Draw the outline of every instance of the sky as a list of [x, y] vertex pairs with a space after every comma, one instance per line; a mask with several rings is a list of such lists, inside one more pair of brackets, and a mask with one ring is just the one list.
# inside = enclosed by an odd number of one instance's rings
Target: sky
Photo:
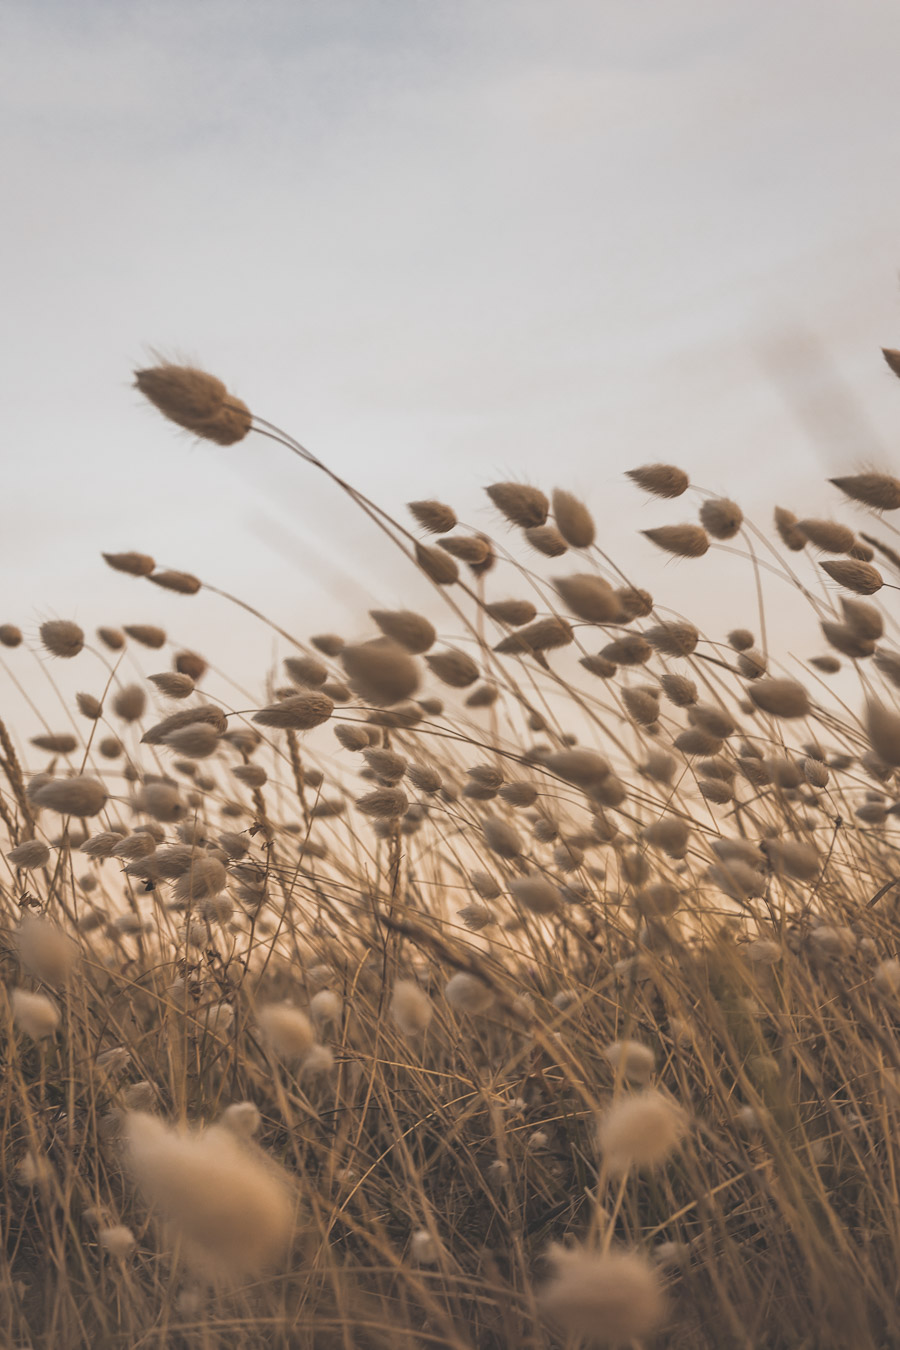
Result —
[[[412, 602], [424, 593], [357, 510], [316, 472], [258, 437], [226, 450], [191, 440], [160, 419], [131, 388], [131, 371], [159, 352], [201, 363], [391, 512], [431, 494], [452, 503], [473, 528], [498, 528], [482, 488], [507, 477], [576, 490], [590, 503], [608, 552], [671, 606], [691, 595], [714, 628], [756, 603], [748, 567], [719, 554], [715, 564], [668, 564], [635, 531], [679, 519], [679, 503], [647, 503], [623, 478], [626, 468], [656, 459], [680, 463], [700, 485], [733, 496], [766, 528], [775, 500], [804, 514], [832, 514], [837, 497], [824, 478], [865, 465], [897, 470], [900, 387], [881, 362], [879, 346], [900, 344], [900, 140], [895, 129], [900, 10], [879, 0], [591, 0], [147, 0], [7, 1], [0, 17], [0, 149], [3, 166], [3, 527], [0, 533], [0, 621], [20, 624], [32, 649], [43, 618], [74, 618], [85, 626], [153, 621], [255, 689], [276, 652], [269, 633], [212, 594], [186, 600], [107, 570], [99, 552], [137, 548], [249, 601], [294, 632], [366, 633], [366, 608]], [[21, 649], [3, 660], [41, 708], [56, 670]], [[22, 698], [0, 666], [5, 709]]]

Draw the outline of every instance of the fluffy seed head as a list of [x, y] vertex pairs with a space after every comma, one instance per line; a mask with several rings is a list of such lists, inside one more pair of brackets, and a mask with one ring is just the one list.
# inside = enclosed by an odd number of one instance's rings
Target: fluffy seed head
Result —
[[553, 914], [562, 908], [562, 899], [558, 888], [545, 877], [538, 875], [532, 875], [514, 879], [510, 884], [510, 892], [528, 912], [540, 915]]
[[594, 521], [586, 505], [571, 493], [558, 488], [552, 492], [553, 512], [558, 530], [567, 544], [574, 548], [588, 548], [594, 541], [596, 532]]
[[873, 472], [858, 475], [833, 478], [829, 480], [851, 499], [862, 503], [876, 510], [894, 510], [900, 508], [900, 480], [890, 475]]
[[594, 1347], [620, 1347], [648, 1337], [660, 1326], [666, 1314], [666, 1304], [658, 1273], [644, 1258], [635, 1253], [614, 1251], [605, 1254], [585, 1248], [567, 1248], [554, 1243], [547, 1253], [555, 1272], [539, 1294], [539, 1302], [544, 1315], [569, 1335], [580, 1338], [583, 1344]]
[[500, 622], [516, 627], [520, 627], [533, 621], [536, 616], [536, 609], [531, 601], [511, 599], [487, 604], [485, 608], [489, 616]]
[[425, 661], [432, 673], [443, 683], [454, 688], [465, 688], [476, 682], [479, 676], [479, 667], [470, 655], [458, 649], [448, 648], [426, 656]]
[[133, 684], [124, 687], [115, 694], [112, 703], [113, 710], [118, 717], [129, 723], [138, 721], [143, 715], [146, 705], [146, 695], [144, 691], [139, 685]]
[[312, 1024], [306, 1014], [287, 1003], [266, 1005], [258, 1010], [257, 1022], [264, 1040], [276, 1055], [287, 1060], [297, 1060], [303, 1058], [312, 1048], [315, 1043], [315, 1036]]
[[123, 1225], [114, 1225], [99, 1229], [97, 1237], [99, 1243], [113, 1258], [122, 1260], [132, 1252], [137, 1242], [130, 1228]]
[[789, 550], [797, 552], [802, 551], [808, 542], [806, 534], [799, 528], [796, 515], [784, 508], [776, 507], [774, 511], [774, 521], [776, 529], [782, 541]]
[[674, 466], [662, 464], [653, 464], [626, 471], [626, 476], [647, 492], [659, 497], [671, 499], [682, 495], [689, 487], [689, 479], [686, 473]]
[[505, 637], [493, 649], [500, 654], [535, 654], [561, 647], [573, 641], [574, 635], [572, 628], [563, 618], [552, 616], [534, 622]]
[[479, 978], [467, 972], [460, 971], [453, 975], [445, 985], [444, 994], [447, 1001], [457, 1012], [472, 1016], [484, 1013], [491, 1007], [494, 1001], [494, 995], [491, 989]]
[[222, 1124], [239, 1138], [248, 1139], [258, 1132], [262, 1122], [261, 1114], [255, 1104], [249, 1101], [240, 1101], [229, 1105], [222, 1114]]
[[459, 578], [459, 569], [453, 558], [444, 550], [427, 546], [417, 542], [414, 551], [417, 563], [429, 578], [438, 585], [453, 585]]
[[549, 503], [544, 493], [532, 486], [511, 482], [502, 482], [489, 486], [486, 491], [495, 508], [511, 523], [525, 529], [543, 525], [546, 521], [549, 510]]
[[638, 1093], [626, 1095], [612, 1104], [602, 1117], [598, 1125], [597, 1138], [607, 1168], [613, 1176], [633, 1169], [654, 1168], [664, 1162], [678, 1147], [685, 1130], [684, 1112], [670, 1099], [656, 1089], [647, 1089]]
[[165, 644], [166, 638], [165, 631], [157, 626], [145, 624], [124, 625], [124, 632], [136, 642], [151, 649], [159, 649]]
[[503, 858], [512, 859], [519, 857], [522, 851], [522, 841], [516, 830], [507, 822], [498, 818], [487, 818], [483, 824], [483, 836], [486, 847], [492, 852]]
[[32, 914], [24, 917], [15, 935], [16, 948], [22, 965], [29, 973], [42, 982], [56, 987], [65, 984], [70, 975], [78, 955], [78, 950], [71, 938], [52, 921]]
[[548, 557], [559, 557], [564, 555], [567, 551], [568, 546], [561, 533], [552, 524], [546, 524], [542, 526], [532, 527], [524, 531], [527, 542], [539, 553]]
[[18, 845], [8, 852], [6, 856], [13, 862], [16, 867], [27, 869], [33, 869], [45, 866], [50, 858], [50, 851], [46, 844], [38, 840], [28, 840]]
[[807, 690], [798, 682], [787, 679], [765, 678], [757, 680], [749, 687], [748, 694], [755, 706], [772, 715], [784, 719], [793, 719], [807, 716], [812, 711]]
[[705, 500], [700, 510], [700, 521], [707, 533], [719, 540], [729, 540], [737, 534], [743, 522], [743, 513], [737, 504], [726, 498]]
[[196, 722], [174, 729], [165, 736], [164, 743], [179, 754], [191, 759], [201, 759], [209, 757], [218, 748], [220, 739], [216, 729], [208, 723]]
[[416, 521], [421, 527], [429, 532], [437, 534], [446, 533], [455, 528], [457, 523], [457, 517], [452, 508], [436, 500], [424, 500], [407, 503], [408, 509]]
[[852, 549], [856, 541], [853, 531], [848, 527], [838, 522], [815, 519], [802, 519], [797, 522], [797, 529], [816, 547], [826, 552], [845, 553]]
[[330, 718], [334, 710], [334, 701], [321, 691], [292, 695], [255, 713], [252, 720], [267, 727], [305, 731], [320, 725]]
[[229, 393], [224, 384], [214, 376], [195, 368], [166, 363], [155, 367], [135, 372], [135, 387], [167, 418], [197, 436], [221, 445], [230, 445], [243, 439], [251, 429], [252, 419], [246, 405]]
[[412, 654], [421, 654], [429, 650], [437, 638], [436, 629], [426, 617], [411, 611], [395, 611], [371, 610], [370, 615], [386, 637], [404, 648]]
[[401, 788], [384, 786], [376, 789], [356, 800], [356, 806], [364, 814], [382, 820], [391, 820], [403, 815], [409, 805], [409, 800], [406, 794]]
[[591, 623], [601, 623], [615, 622], [621, 618], [621, 604], [614, 590], [601, 577], [588, 573], [557, 579], [553, 584], [566, 607], [581, 620]]
[[695, 626], [687, 621], [662, 623], [644, 632], [645, 638], [660, 654], [675, 657], [686, 657], [692, 654], [696, 648], [699, 640], [699, 632]]
[[51, 734], [39, 735], [31, 738], [31, 744], [50, 753], [67, 755], [72, 753], [76, 748], [77, 742], [75, 737], [67, 733]]
[[174, 672], [162, 672], [149, 676], [149, 680], [167, 697], [178, 699], [188, 697], [195, 689], [194, 681], [190, 676]]
[[865, 719], [870, 744], [880, 760], [893, 767], [900, 767], [900, 716], [877, 699], [870, 699], [867, 705]]
[[188, 869], [177, 878], [173, 890], [175, 900], [182, 905], [214, 897], [224, 890], [227, 880], [226, 869], [222, 862], [211, 854], [205, 854], [201, 852], [194, 855]]
[[664, 526], [642, 531], [643, 535], [663, 550], [677, 556], [691, 558], [703, 556], [709, 548], [709, 539], [703, 527], [687, 524], [682, 525]]
[[33, 794], [33, 800], [38, 806], [52, 810], [62, 815], [71, 815], [84, 818], [99, 814], [107, 802], [107, 794], [102, 784], [86, 776], [77, 776], [72, 778], [52, 780], [41, 785]]
[[651, 1048], [633, 1039], [627, 1039], [613, 1042], [604, 1049], [603, 1054], [616, 1076], [626, 1083], [632, 1085], [644, 1085], [652, 1075], [655, 1065], [655, 1057]]
[[433, 1007], [430, 999], [415, 981], [403, 979], [394, 984], [390, 1006], [390, 1014], [394, 1022], [403, 1035], [411, 1037], [424, 1033], [433, 1017]]
[[112, 569], [137, 577], [144, 577], [149, 575], [156, 566], [155, 561], [151, 556], [137, 552], [131, 551], [119, 553], [102, 553], [102, 557]]
[[671, 702], [677, 706], [691, 706], [697, 703], [698, 697], [697, 688], [693, 681], [683, 676], [666, 672], [660, 676], [660, 683], [664, 693]]
[[124, 1134], [130, 1170], [147, 1204], [175, 1231], [188, 1264], [212, 1280], [229, 1280], [253, 1274], [273, 1265], [285, 1250], [293, 1225], [293, 1208], [287, 1176], [271, 1160], [253, 1152], [226, 1127], [214, 1126], [205, 1131], [177, 1131], [150, 1114], [132, 1113], [126, 1119]]
[[869, 563], [853, 559], [839, 559], [820, 562], [820, 566], [830, 577], [841, 585], [858, 594], [867, 595], [873, 594], [883, 587], [883, 579], [879, 571]]
[[86, 718], [96, 721], [102, 716], [103, 711], [103, 707], [99, 699], [92, 695], [87, 693], [80, 692], [76, 694], [76, 703], [79, 710]]
[[60, 1022], [60, 1014], [55, 1004], [46, 996], [23, 989], [17, 988], [12, 990], [10, 997], [13, 1019], [16, 1026], [33, 1040], [40, 1041], [54, 1036]]
[[591, 750], [580, 748], [572, 748], [551, 753], [542, 757], [542, 763], [545, 768], [565, 781], [586, 791], [592, 791], [610, 775], [610, 764], [599, 754]]
[[179, 594], [192, 595], [200, 591], [202, 583], [199, 578], [191, 574], [181, 571], [169, 569], [155, 572], [146, 579], [159, 587]]
[[110, 650], [115, 651], [121, 650], [125, 645], [125, 636], [120, 630], [109, 627], [99, 627], [97, 630], [97, 635], [102, 643]]
[[13, 624], [0, 624], [0, 645], [9, 648], [14, 648], [19, 646], [23, 640], [21, 630]]
[[80, 653], [84, 645], [84, 632], [75, 622], [63, 620], [49, 620], [40, 625], [39, 633], [42, 643], [51, 655], [62, 658], [73, 658]]
[[376, 706], [389, 706], [412, 696], [419, 688], [419, 671], [409, 651], [395, 640], [385, 637], [352, 646], [348, 645], [343, 648], [340, 655], [351, 687], [361, 699]]

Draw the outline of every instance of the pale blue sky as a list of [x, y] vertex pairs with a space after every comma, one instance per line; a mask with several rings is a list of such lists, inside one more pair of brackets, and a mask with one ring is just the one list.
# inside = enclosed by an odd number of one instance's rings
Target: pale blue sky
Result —
[[[653, 0], [514, 0], [268, 2], [8, 3], [0, 20], [4, 370], [3, 614], [34, 636], [41, 617], [58, 614], [84, 623], [158, 621], [250, 680], [271, 648], [250, 657], [246, 629], [216, 600], [184, 601], [105, 571], [99, 549], [138, 548], [241, 593], [294, 629], [359, 628], [364, 606], [415, 596], [416, 587], [333, 490], [262, 442], [221, 450], [183, 440], [136, 400], [128, 374], [152, 346], [189, 355], [231, 381], [237, 392], [389, 507], [432, 493], [450, 499], [474, 525], [490, 525], [480, 486], [509, 475], [584, 492], [613, 553], [648, 585], [683, 593], [689, 576], [662, 564], [634, 530], [679, 517], [677, 506], [646, 505], [622, 481], [623, 469], [650, 459], [674, 459], [708, 486], [729, 491], [766, 522], [774, 498], [805, 512], [832, 508], [824, 472], [869, 461], [896, 468], [900, 388], [879, 363], [878, 345], [900, 341], [900, 158], [896, 98], [900, 10], [873, 0]], [[702, 580], [713, 623], [723, 611], [711, 582], [723, 569], [709, 566]], [[821, 379], [838, 371], [852, 412], [847, 415]], [[817, 449], [796, 410], [820, 425]]]

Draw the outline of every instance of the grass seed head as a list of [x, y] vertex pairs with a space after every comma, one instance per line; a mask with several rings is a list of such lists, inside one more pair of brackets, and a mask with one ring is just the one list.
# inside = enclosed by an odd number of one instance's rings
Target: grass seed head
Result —
[[433, 1015], [433, 1006], [427, 994], [414, 980], [400, 979], [394, 985], [390, 1005], [390, 1014], [395, 1024], [403, 1035], [411, 1037], [423, 1034], [427, 1028]]
[[85, 637], [83, 630], [75, 622], [63, 620], [48, 620], [40, 625], [39, 634], [44, 647], [53, 656], [70, 659], [78, 655], [83, 648]]
[[60, 1023], [60, 1014], [55, 1004], [45, 995], [20, 988], [12, 989], [10, 996], [13, 1019], [16, 1026], [33, 1040], [38, 1042], [55, 1036]]
[[525, 529], [541, 526], [546, 522], [549, 510], [549, 503], [544, 493], [532, 486], [511, 482], [502, 482], [486, 487], [486, 492], [496, 509], [511, 523]]
[[654, 1088], [623, 1096], [609, 1107], [599, 1122], [597, 1136], [606, 1167], [612, 1175], [620, 1175], [633, 1169], [649, 1169], [658, 1167], [672, 1154], [681, 1142], [685, 1129], [684, 1113], [671, 1099]]
[[62, 815], [70, 815], [85, 818], [99, 814], [107, 803], [107, 793], [102, 784], [94, 779], [82, 775], [66, 779], [55, 779], [41, 785], [33, 794], [33, 799], [38, 806], [54, 811]]
[[739, 531], [743, 523], [743, 513], [737, 504], [726, 498], [715, 498], [704, 501], [699, 514], [701, 524], [710, 536], [718, 540], [725, 541], [732, 539]]
[[21, 645], [23, 638], [21, 631], [18, 627], [12, 624], [6, 623], [0, 625], [0, 645], [12, 649]]
[[306, 731], [318, 726], [329, 720], [334, 710], [334, 702], [327, 695], [320, 691], [292, 695], [255, 713], [252, 720], [261, 725], [278, 729]]
[[666, 1314], [666, 1303], [659, 1276], [653, 1266], [637, 1253], [612, 1251], [604, 1253], [581, 1247], [569, 1248], [554, 1243], [547, 1252], [554, 1273], [539, 1293], [539, 1304], [545, 1317], [588, 1347], [621, 1347], [649, 1337], [662, 1323]]
[[444, 534], [454, 529], [457, 524], [456, 514], [450, 506], [435, 500], [424, 500], [407, 503], [408, 509], [419, 526], [433, 534]]
[[663, 464], [650, 464], [626, 471], [626, 475], [641, 488], [652, 495], [667, 499], [671, 499], [681, 495], [689, 488], [689, 479], [687, 474], [675, 466]]
[[557, 488], [552, 492], [552, 506], [557, 528], [567, 544], [574, 548], [589, 548], [595, 540], [596, 531], [593, 517], [585, 504], [570, 492]]
[[680, 557], [695, 558], [703, 556], [709, 548], [709, 539], [703, 527], [688, 524], [664, 526], [642, 531], [644, 536], [664, 551]]
[[853, 500], [880, 511], [900, 509], [900, 480], [890, 475], [872, 472], [862, 474], [829, 479], [832, 483], [848, 497]]

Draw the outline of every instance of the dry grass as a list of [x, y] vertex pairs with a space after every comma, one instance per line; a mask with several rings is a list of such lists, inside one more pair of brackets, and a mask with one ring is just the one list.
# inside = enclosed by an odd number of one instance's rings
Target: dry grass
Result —
[[[283, 635], [290, 657], [252, 704], [237, 690], [232, 708], [202, 694], [203, 659], [169, 651], [160, 629], [101, 630], [108, 676], [73, 703], [72, 730], [47, 727], [25, 750], [5, 727], [0, 734], [3, 901], [0, 1112], [1, 1342], [9, 1346], [487, 1348], [652, 1342], [673, 1347], [872, 1347], [896, 1344], [900, 1259], [897, 843], [900, 661], [879, 581], [900, 574], [884, 518], [871, 521], [873, 550], [846, 523], [778, 516], [782, 547], [667, 465], [633, 472], [638, 486], [679, 500], [671, 527], [645, 533], [681, 558], [688, 596], [727, 539], [805, 598], [823, 625], [823, 654], [802, 671], [767, 649], [762, 610], [725, 643], [664, 612], [601, 552], [587, 506], [567, 493], [499, 483], [489, 490], [502, 521], [495, 540], [465, 529], [443, 503], [415, 502], [411, 531], [339, 479], [334, 480], [434, 584], [429, 616], [376, 614], [366, 643]], [[228, 444], [247, 435], [250, 414], [211, 376], [164, 367], [139, 378], [160, 410], [203, 438]], [[105, 556], [127, 587], [155, 581], [204, 604], [199, 579], [126, 553]], [[41, 631], [44, 648], [94, 674], [97, 656], [77, 626], [59, 620]], [[872, 474], [835, 481], [869, 508], [900, 501], [897, 481]], [[0, 628], [10, 667], [27, 683], [32, 654], [11, 623]], [[282, 442], [313, 470], [331, 472], [300, 445], [255, 417], [252, 431]], [[839, 662], [859, 683], [850, 699], [828, 688]], [[119, 673], [123, 650], [145, 667], [141, 684]]]

